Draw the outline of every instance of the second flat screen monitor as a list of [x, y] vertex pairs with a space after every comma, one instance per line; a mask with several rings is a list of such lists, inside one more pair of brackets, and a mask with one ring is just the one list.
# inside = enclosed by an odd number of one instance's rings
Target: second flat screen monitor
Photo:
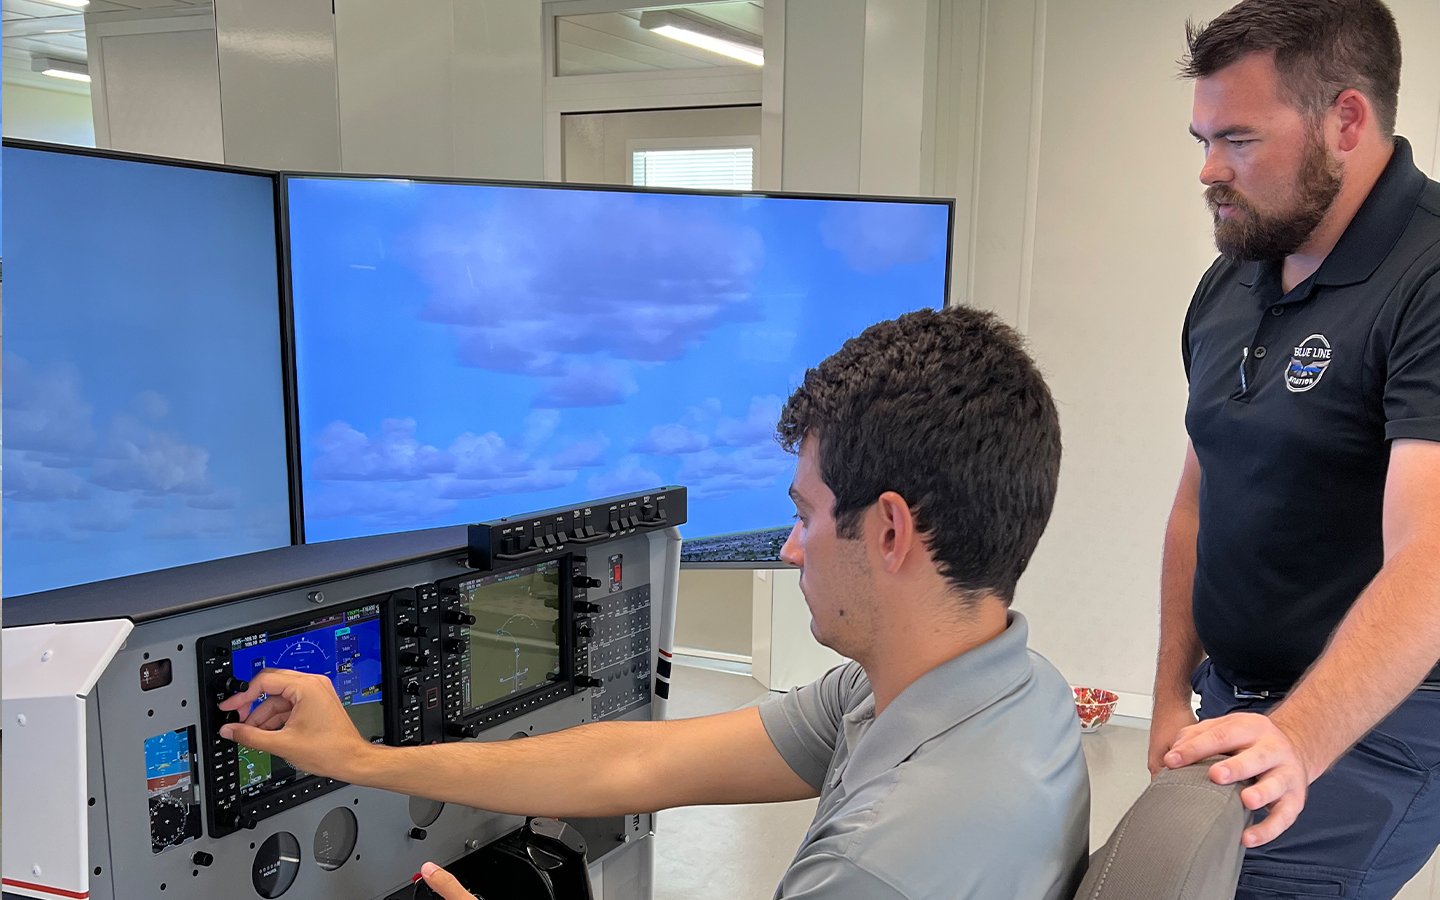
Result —
[[787, 488], [794, 461], [775, 444], [772, 431], [783, 400], [811, 367], [870, 324], [922, 307], [939, 308], [946, 300], [950, 203], [694, 194], [295, 176], [287, 181], [304, 526], [309, 542], [472, 521], [664, 484], [685, 484], [691, 499], [685, 558], [692, 561], [774, 560], [791, 522]]

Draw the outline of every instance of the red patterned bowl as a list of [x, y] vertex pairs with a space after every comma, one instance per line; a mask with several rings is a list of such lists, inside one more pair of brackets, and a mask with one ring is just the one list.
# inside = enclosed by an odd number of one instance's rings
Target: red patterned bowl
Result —
[[1097, 731], [1110, 718], [1119, 699], [1115, 692], [1099, 688], [1073, 687], [1077, 713], [1083, 734]]

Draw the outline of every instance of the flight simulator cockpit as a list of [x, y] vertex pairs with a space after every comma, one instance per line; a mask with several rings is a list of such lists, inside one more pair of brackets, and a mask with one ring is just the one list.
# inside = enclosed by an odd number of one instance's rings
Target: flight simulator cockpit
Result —
[[652, 816], [645, 814], [565, 821], [504, 815], [351, 785], [308, 773], [282, 759], [221, 738], [219, 727], [236, 716], [217, 707], [262, 668], [286, 668], [328, 676], [362, 736], [393, 745], [517, 739], [602, 719], [659, 719], [668, 693], [669, 658], [686, 492], [672, 487], [465, 526], [300, 545], [15, 598], [5, 610], [5, 751], [3, 873], [5, 898], [365, 898], [399, 900], [426, 895], [411, 878], [426, 859], [445, 865], [484, 898], [643, 898], [651, 896]]

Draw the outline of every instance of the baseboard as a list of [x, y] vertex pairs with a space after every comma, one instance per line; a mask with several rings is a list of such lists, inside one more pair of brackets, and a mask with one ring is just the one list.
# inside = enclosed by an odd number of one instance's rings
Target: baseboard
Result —
[[737, 674], [752, 675], [752, 657], [746, 655], [688, 647], [676, 646], [673, 655], [676, 664]]
[[1152, 711], [1152, 697], [1148, 695], [1117, 691], [1118, 698], [1116, 706], [1108, 722], [1110, 725], [1149, 731]]
[[1114, 716], [1143, 720], [1143, 727], [1148, 728], [1152, 712], [1152, 695], [1147, 695], [1117, 691], [1119, 698], [1114, 712]]
[[702, 648], [682, 646], [677, 646], [673, 648], [673, 654], [703, 659], [716, 660], [749, 665], [753, 662], [750, 655], [718, 651]]

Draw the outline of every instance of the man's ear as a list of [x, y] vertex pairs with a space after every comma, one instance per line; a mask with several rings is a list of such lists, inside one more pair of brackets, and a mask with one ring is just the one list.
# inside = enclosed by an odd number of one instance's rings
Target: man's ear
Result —
[[1374, 121], [1374, 112], [1369, 100], [1359, 91], [1352, 88], [1343, 91], [1338, 95], [1331, 108], [1338, 128], [1338, 149], [1343, 152], [1350, 152], [1360, 145], [1364, 129]]
[[906, 500], [896, 492], [888, 491], [881, 494], [872, 507], [869, 517], [874, 528], [876, 546], [882, 567], [889, 574], [897, 574], [910, 556], [921, 549], [913, 512]]

